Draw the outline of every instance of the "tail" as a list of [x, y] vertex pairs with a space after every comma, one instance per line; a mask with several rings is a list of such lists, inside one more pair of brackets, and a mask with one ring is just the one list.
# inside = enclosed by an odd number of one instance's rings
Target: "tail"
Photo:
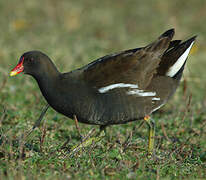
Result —
[[155, 55], [159, 56], [163, 54], [164, 54], [165, 51], [170, 47], [170, 43], [175, 33], [174, 29], [171, 29], [165, 32], [161, 35], [159, 36], [157, 40], [148, 45], [144, 48], [147, 51], [149, 51], [153, 53], [153, 55]]
[[179, 40], [171, 41], [168, 49], [164, 54], [162, 57], [157, 71], [158, 75], [168, 76], [178, 80], [181, 78], [184, 67], [186, 63], [187, 58], [192, 47], [195, 41], [196, 37], [195, 35], [194, 37], [193, 37], [182, 43], [180, 43], [181, 41]]

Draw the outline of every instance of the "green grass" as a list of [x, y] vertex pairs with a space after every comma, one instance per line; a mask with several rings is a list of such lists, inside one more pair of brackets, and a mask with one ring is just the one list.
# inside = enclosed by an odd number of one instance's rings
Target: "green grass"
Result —
[[[0, 145], [0, 179], [81, 179], [206, 179], [206, 100], [205, 91], [206, 87], [205, 58], [205, 45], [206, 33], [205, 19], [206, 13], [205, 8], [206, 4], [203, 0], [145, 1], [135, 0], [121, 1], [86, 1], [82, 0], [76, 1], [57, 0], [35, 1], [0, 1], [0, 23], [1, 27], [0, 34]], [[156, 123], [156, 153], [154, 157], [146, 156], [147, 140], [147, 128], [145, 124], [139, 128], [141, 121], [132, 122], [125, 125], [110, 126], [107, 130], [107, 135], [102, 141], [87, 148], [73, 157], [68, 156], [67, 149], [81, 141], [73, 121], [49, 109], [40, 128], [35, 131], [24, 146], [23, 141], [27, 139], [22, 136], [30, 129], [40, 114], [43, 107], [46, 103], [42, 96], [36, 83], [31, 77], [20, 75], [12, 78], [8, 76], [9, 72], [17, 63], [18, 59], [23, 52], [35, 49], [41, 50], [50, 56], [62, 72], [66, 72], [86, 64], [97, 58], [109, 53], [145, 45], [153, 40], [161, 33], [173, 26], [176, 30], [176, 38], [185, 39], [198, 34], [198, 39], [192, 53], [189, 58], [182, 82], [175, 95], [166, 106], [152, 116]], [[86, 135], [94, 126], [80, 124], [81, 134]], [[65, 149], [59, 149], [66, 140], [70, 139]], [[97, 132], [99, 127], [95, 127]]]

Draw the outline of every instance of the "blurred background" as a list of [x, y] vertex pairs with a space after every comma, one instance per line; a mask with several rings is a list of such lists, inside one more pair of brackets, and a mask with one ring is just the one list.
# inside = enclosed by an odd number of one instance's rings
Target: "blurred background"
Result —
[[[205, 117], [204, 111], [206, 104], [205, 94], [206, 82], [206, 75], [205, 71], [206, 65], [205, 55], [206, 47], [206, 0], [150, 0], [146, 1], [138, 0], [116, 1], [106, 0], [102, 1], [86, 0], [46, 0], [42, 1], [32, 0], [9, 0], [5, 1], [1, 0], [0, 3], [0, 117], [1, 115], [0, 125], [2, 134], [5, 133], [5, 137], [15, 137], [31, 126], [40, 113], [45, 102], [36, 83], [31, 77], [20, 74], [15, 77], [9, 77], [9, 72], [17, 63], [20, 57], [24, 52], [32, 50], [39, 50], [47, 54], [54, 62], [61, 72], [66, 72], [82, 66], [100, 57], [110, 53], [146, 45], [155, 39], [162, 33], [171, 28], [175, 28], [176, 32], [174, 39], [181, 39], [185, 40], [191, 36], [198, 35], [196, 43], [192, 50], [184, 73], [183, 82], [174, 97], [165, 107], [174, 113], [168, 118], [176, 117], [180, 110], [180, 106], [184, 110], [189, 96], [193, 98], [189, 105], [193, 108], [191, 116], [199, 113]], [[52, 120], [48, 122], [48, 126], [52, 124], [54, 134], [50, 133], [51, 138], [60, 136], [64, 138], [65, 134], [69, 136], [74, 129], [74, 124], [66, 118], [50, 110], [47, 117]], [[162, 118], [162, 122], [167, 123], [167, 119]], [[59, 141], [52, 139], [54, 143]], [[173, 129], [172, 133], [177, 131]]]

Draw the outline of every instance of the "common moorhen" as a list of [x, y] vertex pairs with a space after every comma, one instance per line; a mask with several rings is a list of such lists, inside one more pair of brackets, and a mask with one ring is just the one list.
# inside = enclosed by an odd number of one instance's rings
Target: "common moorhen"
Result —
[[70, 118], [76, 116], [79, 122], [84, 123], [98, 125], [102, 128], [110, 125], [121, 124], [141, 119], [145, 120], [149, 126], [149, 146], [148, 151], [152, 153], [154, 142], [154, 124], [149, 117], [150, 114], [158, 109], [165, 104], [174, 93], [179, 84], [189, 52], [195, 40], [195, 36], [186, 41], [181, 43], [181, 40], [172, 40], [174, 33], [174, 29], [170, 29], [164, 33], [154, 42], [144, 47], [132, 49], [104, 56], [79, 69], [66, 73], [60, 73], [48, 56], [39, 51], [32, 51], [24, 53], [20, 58], [18, 65], [11, 71], [10, 75], [13, 76], [23, 72], [32, 76], [35, 78], [43, 95], [51, 107], [58, 112]]

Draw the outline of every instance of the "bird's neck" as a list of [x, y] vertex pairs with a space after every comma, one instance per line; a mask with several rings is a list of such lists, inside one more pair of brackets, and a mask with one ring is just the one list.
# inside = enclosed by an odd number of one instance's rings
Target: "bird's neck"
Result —
[[45, 98], [47, 99], [54, 95], [55, 93], [54, 94], [58, 80], [61, 73], [55, 68], [54, 68], [47, 71], [42, 71], [41, 74], [36, 74], [38, 75], [33, 76], [37, 82], [42, 93]]

